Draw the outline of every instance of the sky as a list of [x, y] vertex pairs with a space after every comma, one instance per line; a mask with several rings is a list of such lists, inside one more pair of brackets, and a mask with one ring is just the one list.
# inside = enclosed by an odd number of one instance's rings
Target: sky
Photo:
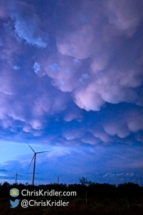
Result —
[[143, 12], [143, 0], [99, 0], [35, 0], [0, 0], [0, 183], [7, 181], [12, 184], [15, 180], [15, 174], [19, 174], [18, 182], [31, 183], [33, 163], [28, 170], [33, 154], [27, 143], [37, 152], [42, 151], [49, 151], [37, 155], [35, 183], [57, 183], [59, 177], [60, 183], [78, 183], [80, 178], [84, 177], [93, 182], [117, 184], [130, 182], [137, 183], [143, 186]]

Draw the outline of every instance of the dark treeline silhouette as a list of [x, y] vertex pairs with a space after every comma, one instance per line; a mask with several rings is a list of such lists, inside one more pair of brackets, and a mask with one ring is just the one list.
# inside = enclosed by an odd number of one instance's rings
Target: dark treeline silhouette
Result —
[[143, 196], [143, 187], [141, 187], [137, 184], [131, 183], [132, 182], [121, 184], [118, 185], [118, 186], [110, 184], [104, 183], [102, 184], [98, 183], [94, 183], [92, 182], [87, 185], [82, 183], [80, 184], [68, 184], [70, 185], [65, 184], [61, 184], [53, 183], [55, 184], [50, 184], [42, 185], [44, 184], [38, 185], [34, 185], [34, 186], [27, 183], [25, 184], [18, 183], [10, 184], [7, 182], [2, 183], [4, 184], [0, 184], [0, 197], [4, 198], [5, 197], [9, 197], [9, 192], [11, 188], [17, 188], [21, 191], [23, 189], [27, 189], [30, 191], [36, 190], [43, 189], [44, 191], [49, 190], [49, 191], [55, 189], [53, 190], [60, 191], [75, 191], [77, 192], [77, 196], [81, 196], [85, 194], [85, 192], [88, 193], [88, 197], [124, 197], [122, 196], [132, 197]]
[[[41, 215], [56, 215], [60, 214], [64, 215], [68, 214], [69, 215], [85, 215], [87, 214], [94, 215], [139, 215], [143, 214], [143, 187], [140, 187], [138, 184], [130, 183], [119, 184], [118, 186], [113, 185], [104, 183], [105, 184], [95, 183], [85, 180], [85, 178], [81, 178], [79, 184], [62, 184], [54, 183], [56, 184], [36, 185], [34, 186], [27, 183], [25, 184], [18, 183], [10, 184], [7, 182], [0, 184], [0, 215], [20, 215], [18, 214], [36, 215], [40, 214]], [[37, 202], [41, 201], [66, 201], [70, 204], [66, 207], [39, 207], [35, 206], [26, 208], [22, 208], [20, 204], [15, 208], [10, 208], [10, 199], [13, 200], [16, 198], [11, 197], [9, 192], [11, 188], [15, 188], [19, 189], [20, 194], [17, 198], [21, 200], [25, 199], [29, 200], [33, 199]], [[56, 191], [76, 191], [78, 195], [74, 196], [22, 196], [21, 191], [24, 189], [30, 191], [35, 191], [35, 192], [40, 190], [47, 191], [55, 190]]]

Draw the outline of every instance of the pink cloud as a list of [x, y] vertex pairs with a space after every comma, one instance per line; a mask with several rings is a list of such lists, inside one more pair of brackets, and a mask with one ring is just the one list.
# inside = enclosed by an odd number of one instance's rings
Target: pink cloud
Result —
[[94, 49], [93, 48], [94, 39], [95, 35], [94, 34], [94, 30], [92, 26], [84, 26], [79, 30], [75, 31], [72, 33], [68, 33], [61, 39], [57, 39], [57, 46], [58, 50], [62, 55], [66, 55], [74, 57], [78, 59], [84, 59], [92, 55]]
[[110, 119], [105, 119], [105, 122], [103, 124], [104, 129], [106, 133], [112, 136], [116, 135], [121, 138], [124, 138], [130, 135], [131, 131], [132, 132], [136, 133], [135, 132], [143, 130], [143, 115], [142, 111], [140, 111], [136, 109], [130, 109], [130, 110], [122, 112], [119, 112], [114, 118]]
[[1, 0], [0, 3], [0, 18], [3, 19], [7, 18], [9, 16], [8, 13], [8, 6], [6, 1], [5, 0]]
[[63, 136], [68, 140], [74, 140], [82, 137], [85, 131], [83, 130], [85, 129], [80, 128], [76, 129], [78, 128], [72, 128], [68, 130], [64, 130], [63, 132]]
[[92, 84], [88, 84], [90, 85], [86, 87], [78, 90], [74, 92], [75, 102], [79, 107], [88, 111], [91, 110], [99, 111], [101, 107], [104, 103], [103, 99], [101, 97], [98, 93], [98, 91], [96, 94], [96, 87], [95, 83], [90, 83]]
[[114, 0], [109, 0], [107, 4], [107, 12], [109, 9], [109, 22], [114, 25], [121, 30], [126, 32], [128, 35], [132, 35], [135, 32], [136, 28], [138, 25], [142, 16], [142, 9], [143, 4], [141, 0], [126, 0], [128, 1], [120, 0], [122, 1]]

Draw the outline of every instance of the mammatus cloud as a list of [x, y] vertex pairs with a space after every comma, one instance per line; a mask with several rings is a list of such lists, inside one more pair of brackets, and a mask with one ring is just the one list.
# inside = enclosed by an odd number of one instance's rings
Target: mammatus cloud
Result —
[[90, 26], [83, 26], [82, 29], [75, 31], [71, 33], [67, 33], [65, 37], [61, 39], [58, 39], [57, 37], [57, 46], [58, 50], [61, 54], [74, 57], [78, 59], [85, 59], [89, 57], [90, 56], [92, 56], [93, 52], [94, 35], [94, 31], [92, 27]]
[[120, 30], [121, 30], [127, 34], [129, 36], [130, 36], [134, 33], [135, 33], [137, 27], [141, 20], [142, 16], [142, 10], [143, 4], [142, 0], [136, 0], [138, 1], [130, 0], [126, 1], [122, 0], [119, 2], [116, 0], [111, 0], [107, 3], [109, 22], [112, 24]]
[[[141, 1], [136, 2], [132, 0], [131, 4], [123, 2], [118, 3], [118, 8], [116, 2], [117, 1], [110, 1], [106, 4], [107, 9], [105, 12], [103, 3], [103, 7], [99, 7], [98, 16], [98, 18], [93, 16], [94, 20], [90, 21], [91, 17], [86, 15], [87, 12], [84, 3], [82, 6], [85, 10], [86, 21], [81, 24], [81, 20], [76, 13], [75, 18], [77, 21], [75, 25], [69, 18], [69, 24], [73, 24], [73, 29], [70, 33], [66, 28], [61, 37], [57, 37], [57, 49], [64, 57], [56, 58], [54, 63], [48, 67], [47, 64], [45, 69], [48, 76], [52, 77], [56, 86], [63, 91], [72, 91], [73, 97], [75, 102], [79, 107], [88, 111], [92, 110], [95, 111], [99, 111], [103, 106], [107, 102], [112, 104], [116, 104], [122, 102], [128, 102], [142, 105], [136, 89], [141, 86], [143, 81], [142, 72], [142, 67], [139, 61], [141, 53], [141, 47], [135, 48], [135, 44], [142, 43], [133, 36], [138, 33], [138, 27], [142, 19], [142, 15], [138, 10], [139, 5], [143, 6]], [[77, 59], [81, 61], [80, 69], [75, 69], [72, 62], [73, 58]], [[125, 46], [126, 40], [126, 33], [129, 34], [132, 28], [135, 33], [129, 36], [131, 43]], [[112, 22], [112, 15], [116, 16], [115, 23]], [[58, 65], [58, 67], [53, 70], [52, 65]], [[87, 2], [88, 8], [92, 11], [92, 4], [90, 7]], [[86, 74], [88, 78], [83, 79], [83, 74]], [[66, 67], [62, 68], [65, 60]], [[132, 63], [128, 60], [132, 58]], [[64, 71], [69, 71], [69, 75]], [[98, 7], [95, 3], [94, 8]], [[104, 23], [103, 20], [103, 15], [104, 17]]]
[[[39, 7], [29, 3], [13, 1], [7, 4], [1, 0], [1, 6], [4, 10], [3, 14], [1, 13], [2, 32], [0, 40], [1, 56], [0, 55], [1, 71], [0, 83], [1, 87], [0, 111], [1, 124], [3, 131], [9, 131], [15, 135], [18, 130], [24, 135], [32, 135], [37, 137], [46, 139], [46, 131], [50, 129], [51, 135], [47, 139], [53, 138], [55, 143], [64, 144], [76, 142], [78, 144], [85, 144], [110, 143], [120, 139], [129, 138], [132, 133], [135, 137], [137, 141], [142, 136], [136, 133], [142, 131], [142, 113], [137, 106], [143, 106], [142, 93], [142, 85], [143, 81], [142, 68], [142, 40], [140, 27], [142, 22], [142, 1], [119, 1], [111, 0], [105, 3], [103, 1], [90, 3], [89, 1], [79, 1], [80, 13], [77, 6], [68, 2], [66, 8], [61, 4], [55, 5], [55, 13], [49, 17], [44, 11], [42, 16]], [[104, 115], [104, 119], [90, 121], [85, 115], [89, 113], [93, 113], [94, 117], [98, 116], [102, 117], [104, 110], [110, 111], [109, 104], [114, 106], [113, 111], [117, 108], [120, 113], [108, 117], [108, 113]], [[122, 110], [120, 105], [125, 104], [135, 105], [133, 110], [132, 108], [127, 112]], [[68, 129], [74, 126], [75, 121], [78, 129]], [[59, 26], [57, 26], [57, 20], [59, 20]]]
[[138, 110], [138, 111], [134, 109], [135, 110], [131, 109], [133, 110], [128, 110], [128, 112], [122, 112], [122, 114], [118, 115], [115, 116], [114, 119], [105, 122], [104, 126], [103, 126], [105, 131], [110, 135], [112, 136], [116, 135], [121, 138], [123, 138], [129, 136], [130, 133], [136, 133], [138, 131], [143, 130], [142, 124], [143, 122], [142, 120], [143, 114], [142, 110]]
[[15, 31], [15, 36], [22, 40], [26, 41], [29, 45], [33, 45], [38, 47], [41, 48], [46, 48], [47, 44], [42, 38], [40, 35], [42, 34], [42, 32], [39, 28], [39, 26], [41, 22], [40, 18], [37, 16], [35, 11], [33, 7], [31, 7], [27, 4], [22, 2], [20, 3], [16, 2], [12, 2], [11, 6], [10, 7], [10, 15], [14, 23], [14, 29], [15, 27], [14, 33]]

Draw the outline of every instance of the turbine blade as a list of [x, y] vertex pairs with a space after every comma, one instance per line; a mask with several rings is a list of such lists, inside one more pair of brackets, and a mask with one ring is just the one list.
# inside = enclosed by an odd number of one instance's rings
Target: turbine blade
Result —
[[33, 156], [29, 166], [27, 170], [28, 171], [31, 165], [34, 158], [34, 156]]
[[35, 153], [34, 149], [24, 140], [34, 153]]
[[51, 151], [53, 150], [48, 150], [50, 151], [46, 151], [36, 152], [36, 154], [47, 152]]
[[34, 153], [35, 153], [34, 149], [27, 143], [28, 145]]

